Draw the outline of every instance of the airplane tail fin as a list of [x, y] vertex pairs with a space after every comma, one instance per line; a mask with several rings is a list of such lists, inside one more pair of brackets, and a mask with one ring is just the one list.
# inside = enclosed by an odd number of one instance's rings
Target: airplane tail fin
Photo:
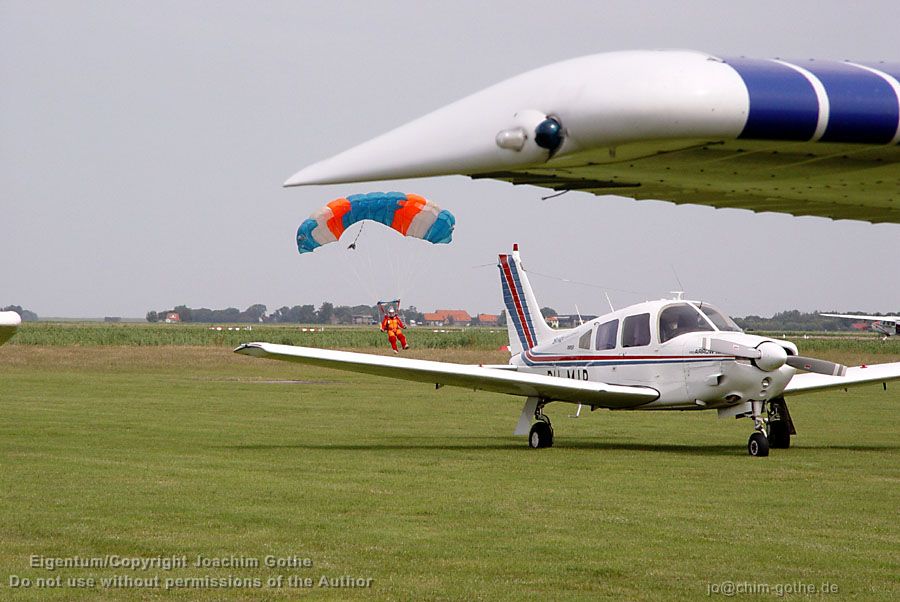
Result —
[[522, 267], [517, 243], [510, 254], [500, 254], [499, 261], [500, 277], [506, 314], [511, 353], [514, 355], [546, 342], [553, 337], [553, 332], [544, 320], [525, 271]]

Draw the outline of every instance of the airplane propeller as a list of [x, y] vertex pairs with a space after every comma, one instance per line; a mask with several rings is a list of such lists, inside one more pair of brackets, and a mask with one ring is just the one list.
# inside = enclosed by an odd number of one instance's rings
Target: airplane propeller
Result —
[[836, 376], [845, 376], [847, 366], [821, 359], [802, 356], [788, 355], [786, 351], [782, 346], [770, 341], [763, 342], [755, 348], [720, 339], [708, 338], [704, 340], [704, 347], [714, 352], [753, 360], [757, 367], [765, 371], [774, 371], [786, 364], [796, 369], [822, 374]]

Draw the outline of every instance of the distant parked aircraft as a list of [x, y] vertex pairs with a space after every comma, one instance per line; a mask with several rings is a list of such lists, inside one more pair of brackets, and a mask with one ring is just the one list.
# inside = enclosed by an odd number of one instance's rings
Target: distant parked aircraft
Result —
[[871, 329], [882, 334], [884, 339], [890, 336], [896, 335], [900, 335], [900, 316], [875, 316], [847, 314], [836, 314], [822, 313], [823, 316], [866, 321], [873, 322], [869, 325]]

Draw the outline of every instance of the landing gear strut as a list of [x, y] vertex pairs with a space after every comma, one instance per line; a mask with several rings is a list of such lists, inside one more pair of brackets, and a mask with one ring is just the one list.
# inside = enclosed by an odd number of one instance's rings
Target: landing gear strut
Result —
[[751, 456], [762, 457], [769, 455], [769, 441], [766, 432], [766, 422], [761, 415], [765, 405], [764, 401], [751, 400], [751, 416], [754, 422], [755, 431], [750, 437], [748, 443], [748, 451]]
[[553, 430], [549, 418], [543, 413], [542, 409], [546, 402], [539, 401], [536, 406], [534, 413], [534, 417], [537, 421], [531, 428], [529, 434], [529, 446], [534, 449], [549, 447], [553, 446]]

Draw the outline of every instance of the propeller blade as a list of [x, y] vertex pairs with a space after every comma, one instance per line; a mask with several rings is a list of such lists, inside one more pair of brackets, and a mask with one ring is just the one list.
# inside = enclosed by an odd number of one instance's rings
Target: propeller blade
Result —
[[716, 353], [750, 359], [759, 359], [762, 354], [758, 349], [753, 348], [743, 345], [720, 339], [708, 338], [704, 338], [704, 347]]
[[798, 369], [821, 374], [836, 376], [844, 376], [848, 368], [844, 365], [820, 359], [801, 356], [788, 356], [786, 363], [790, 366]]

